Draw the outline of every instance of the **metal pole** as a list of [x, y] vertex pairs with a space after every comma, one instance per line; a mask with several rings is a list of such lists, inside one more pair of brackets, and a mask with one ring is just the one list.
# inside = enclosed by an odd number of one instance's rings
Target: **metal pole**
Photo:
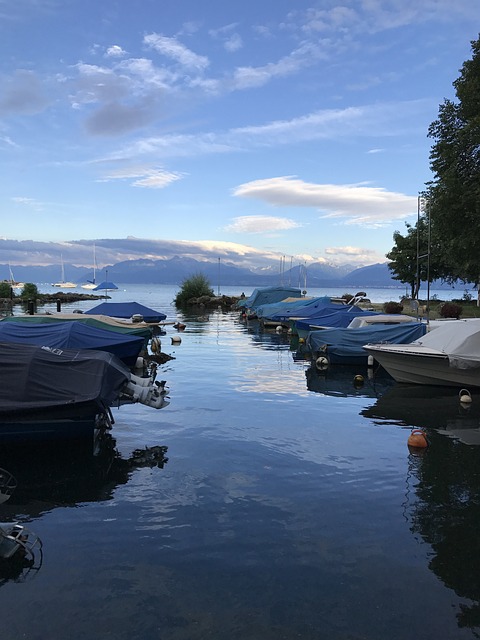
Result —
[[428, 218], [428, 236], [427, 259], [427, 308], [426, 312], [427, 318], [427, 324], [429, 324], [430, 306], [430, 264], [431, 242], [431, 228], [430, 205], [427, 200], [427, 205], [426, 209]]
[[420, 269], [419, 262], [420, 258], [419, 255], [420, 237], [419, 239], [420, 233], [420, 196], [418, 196], [417, 201], [417, 253], [416, 276], [416, 296], [417, 302], [419, 297], [420, 281]]

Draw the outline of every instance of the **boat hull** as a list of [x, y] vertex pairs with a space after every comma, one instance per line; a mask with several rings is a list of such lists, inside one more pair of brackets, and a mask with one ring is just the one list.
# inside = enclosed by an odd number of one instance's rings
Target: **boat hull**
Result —
[[475, 367], [464, 369], [452, 366], [446, 354], [424, 352], [392, 347], [386, 348], [381, 345], [365, 345], [365, 349], [397, 382], [413, 384], [451, 386], [480, 387], [480, 367]]
[[54, 441], [93, 439], [97, 432], [111, 428], [111, 422], [108, 409], [101, 409], [97, 404], [84, 407], [62, 407], [45, 411], [20, 412], [2, 415], [0, 419], [0, 443], [5, 444], [13, 444], [18, 445]]

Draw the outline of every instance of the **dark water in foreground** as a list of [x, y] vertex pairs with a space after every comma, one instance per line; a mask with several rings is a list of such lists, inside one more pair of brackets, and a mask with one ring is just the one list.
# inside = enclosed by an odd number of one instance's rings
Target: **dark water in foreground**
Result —
[[[89, 446], [24, 453], [0, 451], [0, 465], [14, 472], [20, 484], [8, 502], [0, 506], [0, 521], [18, 520], [29, 525], [43, 540], [44, 556], [40, 568], [7, 572], [0, 566], [1, 640], [67, 638], [146, 640], [258, 640], [301, 639], [355, 640], [460, 639], [480, 636], [480, 446], [480, 396], [475, 393], [469, 410], [460, 407], [456, 391], [399, 387], [384, 374], [339, 367], [319, 375], [305, 360], [297, 360], [288, 336], [258, 331], [257, 325], [240, 323], [237, 314], [214, 312], [206, 316], [188, 316], [180, 345], [171, 344], [172, 327], [162, 339], [162, 351], [175, 357], [161, 368], [160, 377], [169, 381], [171, 405], [159, 411], [133, 405], [114, 409], [113, 448], [94, 457]], [[426, 428], [431, 445], [423, 456], [410, 454], [406, 442], [413, 426]], [[131, 461], [134, 449], [155, 445], [166, 447], [156, 466], [141, 466]], [[359, 372], [366, 376], [363, 388], [355, 389], [352, 377]], [[154, 292], [137, 301], [154, 306]]]

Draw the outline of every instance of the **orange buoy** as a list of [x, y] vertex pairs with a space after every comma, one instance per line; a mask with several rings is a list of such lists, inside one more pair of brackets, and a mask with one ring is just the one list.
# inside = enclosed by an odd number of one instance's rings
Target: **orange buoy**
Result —
[[428, 443], [427, 439], [426, 434], [423, 430], [419, 429], [413, 429], [408, 439], [408, 443], [407, 443], [409, 447], [420, 448], [424, 448], [428, 447]]

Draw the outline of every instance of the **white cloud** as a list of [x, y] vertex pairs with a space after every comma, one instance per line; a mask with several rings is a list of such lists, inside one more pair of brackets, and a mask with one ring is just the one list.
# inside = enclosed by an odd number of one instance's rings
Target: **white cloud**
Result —
[[402, 219], [415, 214], [417, 203], [417, 197], [394, 192], [390, 192], [382, 188], [362, 185], [340, 185], [308, 183], [290, 176], [274, 178], [254, 181], [241, 185], [234, 190], [234, 195], [243, 197], [256, 198], [274, 206], [303, 207], [312, 208], [320, 211], [324, 217], [344, 219], [351, 223], [368, 226], [384, 224], [393, 220]]
[[115, 58], [122, 57], [126, 55], [126, 51], [124, 51], [121, 47], [117, 45], [113, 45], [107, 49], [105, 53], [106, 57], [111, 57]]
[[238, 34], [232, 34], [224, 43], [224, 48], [229, 52], [233, 52], [237, 51], [243, 47], [243, 42], [241, 36]]
[[196, 156], [213, 153], [237, 152], [263, 147], [275, 147], [307, 141], [340, 139], [347, 137], [351, 140], [361, 137], [401, 135], [406, 129], [418, 127], [418, 121], [427, 110], [428, 105], [426, 101], [408, 101], [408, 102], [377, 104], [335, 110], [331, 109], [321, 110], [289, 120], [278, 120], [262, 125], [243, 127], [217, 132], [204, 132], [194, 135], [170, 135], [139, 139], [135, 143], [115, 152], [115, 157], [128, 157], [145, 154], [166, 157]]
[[17, 205], [25, 207], [36, 211], [40, 211], [44, 208], [42, 204], [34, 199], [26, 197], [18, 196], [20, 197], [12, 197], [11, 200]]
[[239, 90], [262, 86], [268, 83], [272, 78], [279, 77], [284, 77], [295, 73], [306, 66], [310, 66], [324, 56], [322, 49], [317, 44], [309, 43], [304, 43], [298, 48], [278, 61], [257, 67], [238, 67], [233, 74], [232, 89]]
[[154, 169], [146, 167], [132, 167], [115, 170], [103, 176], [99, 181], [104, 182], [116, 180], [132, 180], [131, 184], [136, 187], [151, 188], [163, 188], [176, 181], [182, 178], [183, 174], [171, 172], [161, 169]]
[[144, 43], [159, 53], [171, 59], [185, 67], [201, 70], [206, 69], [209, 65], [209, 61], [207, 57], [196, 54], [180, 43], [177, 39], [160, 35], [155, 33], [144, 36]]
[[303, 226], [290, 219], [270, 216], [242, 216], [234, 219], [232, 224], [228, 225], [224, 230], [236, 233], [251, 233], [255, 234], [264, 233], [268, 233], [287, 230], [301, 226]]

